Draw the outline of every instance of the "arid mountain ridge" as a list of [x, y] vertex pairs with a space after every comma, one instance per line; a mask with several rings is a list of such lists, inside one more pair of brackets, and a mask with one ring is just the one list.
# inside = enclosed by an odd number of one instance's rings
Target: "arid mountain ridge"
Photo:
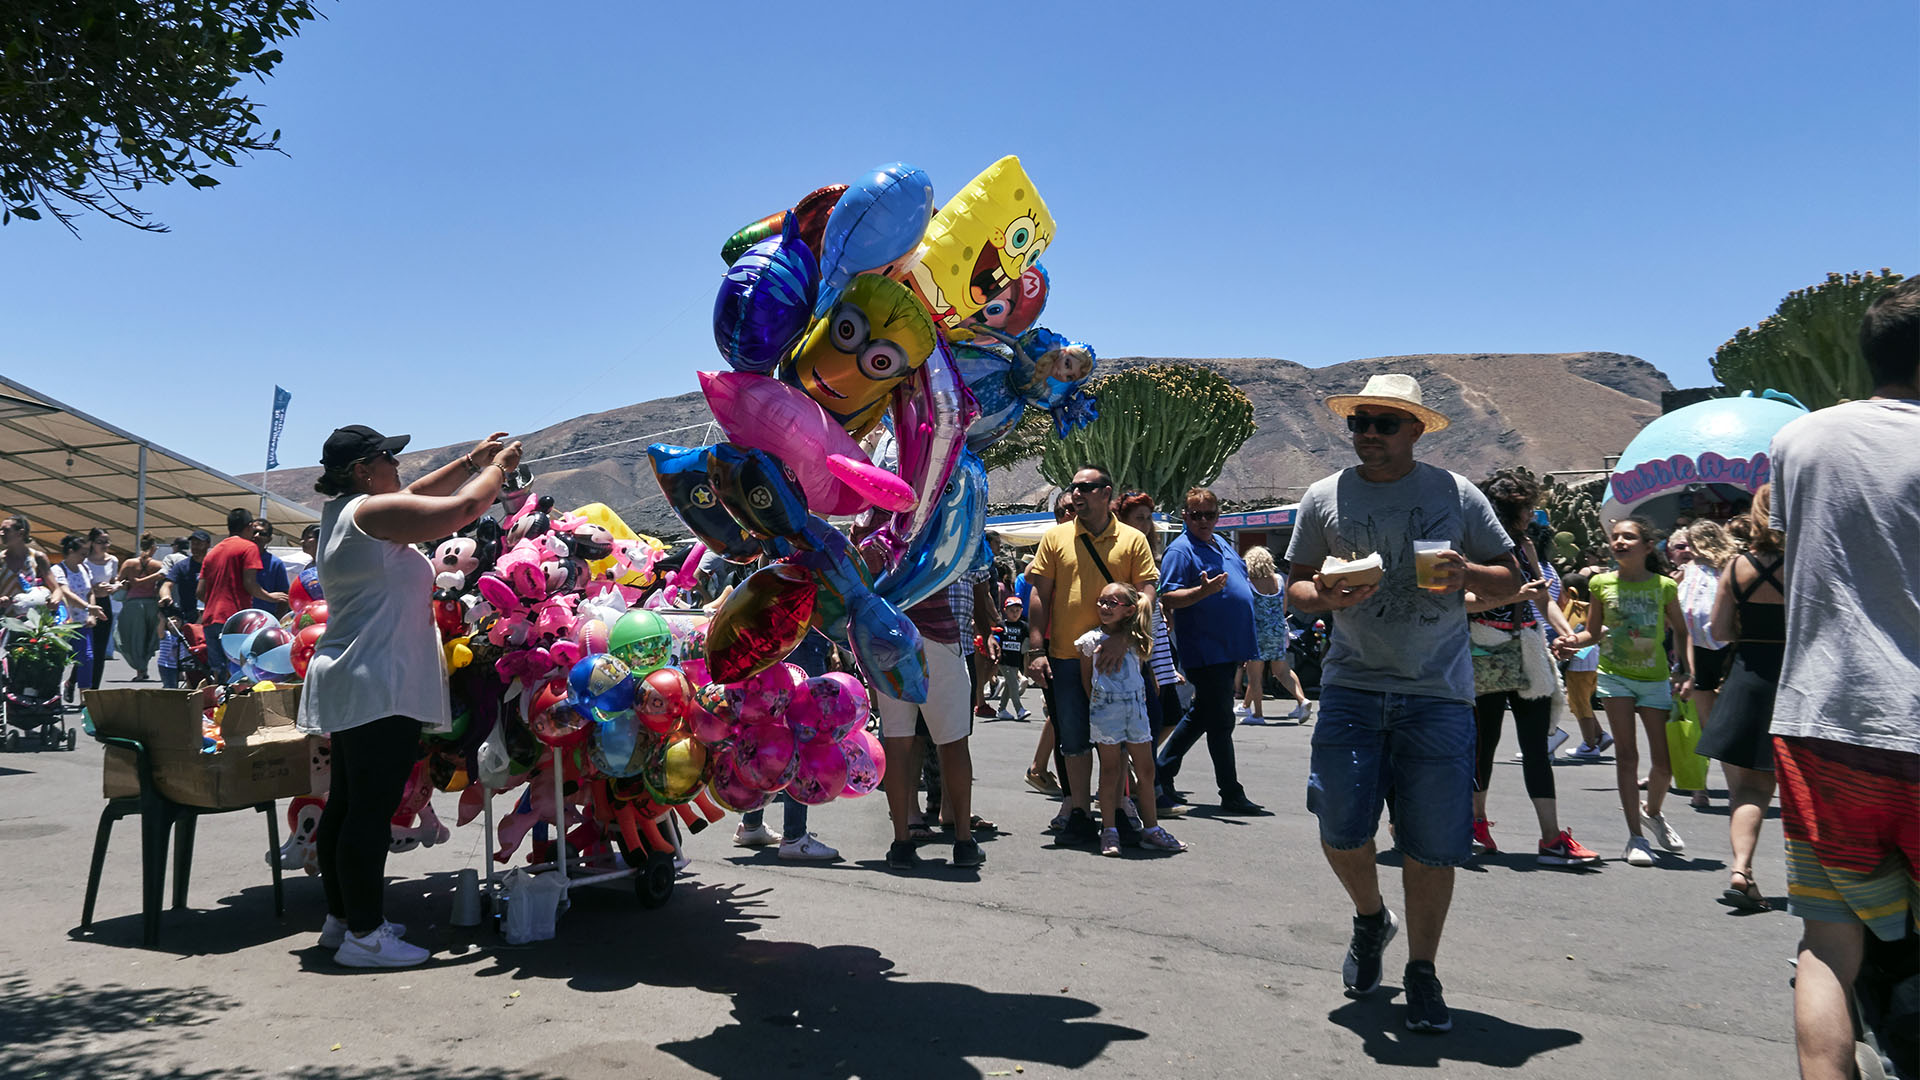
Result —
[[[1660, 411], [1660, 394], [1673, 388], [1666, 376], [1644, 359], [1606, 351], [1554, 354], [1437, 354], [1371, 358], [1317, 368], [1269, 358], [1172, 360], [1136, 357], [1101, 359], [1102, 371], [1152, 363], [1193, 363], [1213, 369], [1233, 381], [1253, 402], [1258, 430], [1228, 463], [1214, 486], [1226, 500], [1290, 502], [1312, 481], [1352, 462], [1348, 434], [1323, 401], [1332, 394], [1357, 392], [1371, 375], [1392, 372], [1411, 374], [1420, 382], [1426, 404], [1451, 418], [1449, 429], [1421, 439], [1420, 458], [1474, 477], [1513, 463], [1542, 472], [1598, 468]], [[686, 533], [660, 496], [644, 451], [651, 440], [696, 445], [719, 434], [698, 427], [711, 418], [701, 394], [694, 392], [585, 415], [522, 435], [538, 491], [553, 495], [562, 508], [600, 501], [616, 509], [635, 529], [669, 538]], [[1031, 464], [990, 476], [994, 504], [1033, 503], [1045, 497], [1048, 487]], [[318, 468], [280, 470], [269, 475], [269, 489], [296, 501], [316, 506], [322, 499], [311, 489]], [[402, 474], [410, 477], [450, 460], [468, 447], [459, 445], [403, 453]]]

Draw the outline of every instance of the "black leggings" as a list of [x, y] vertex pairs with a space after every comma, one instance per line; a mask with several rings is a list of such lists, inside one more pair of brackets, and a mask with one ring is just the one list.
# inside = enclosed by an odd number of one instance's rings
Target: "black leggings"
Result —
[[391, 843], [391, 818], [398, 809], [408, 778], [419, 756], [420, 723], [408, 717], [392, 716], [334, 733], [331, 739], [331, 785], [316, 833], [317, 853], [329, 914], [345, 919], [351, 932], [365, 935], [383, 924], [384, 869]]
[[91, 644], [91, 670], [86, 675], [89, 689], [99, 689], [102, 682], [108, 654], [111, 645], [114, 616], [111, 600], [107, 599], [99, 603], [105, 617], [90, 628]]
[[1514, 714], [1516, 733], [1521, 751], [1524, 781], [1528, 797], [1535, 799], [1552, 799], [1556, 797], [1551, 761], [1548, 754], [1547, 737], [1552, 725], [1552, 696], [1535, 699], [1522, 698], [1517, 692], [1503, 692], [1476, 697], [1475, 714], [1477, 733], [1476, 791], [1485, 791], [1489, 783], [1505, 712], [1510, 706]]

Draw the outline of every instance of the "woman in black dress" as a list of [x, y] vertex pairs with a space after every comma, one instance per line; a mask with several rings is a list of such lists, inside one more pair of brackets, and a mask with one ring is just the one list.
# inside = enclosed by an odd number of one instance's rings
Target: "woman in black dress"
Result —
[[1784, 599], [1779, 573], [1782, 560], [1781, 535], [1769, 527], [1770, 485], [1761, 486], [1743, 523], [1750, 549], [1727, 564], [1710, 619], [1714, 638], [1732, 642], [1732, 661], [1698, 747], [1698, 753], [1721, 762], [1729, 787], [1732, 863], [1725, 901], [1744, 909], [1762, 911], [1771, 909], [1755, 880], [1751, 864], [1761, 824], [1775, 791], [1770, 724], [1785, 645]]

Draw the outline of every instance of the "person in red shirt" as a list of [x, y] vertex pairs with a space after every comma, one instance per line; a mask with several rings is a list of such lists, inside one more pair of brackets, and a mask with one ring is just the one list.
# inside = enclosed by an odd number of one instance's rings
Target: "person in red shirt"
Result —
[[229, 663], [220, 642], [220, 628], [234, 613], [255, 606], [254, 600], [283, 605], [289, 601], [285, 592], [269, 592], [258, 584], [258, 575], [263, 565], [260, 547], [251, 536], [254, 513], [244, 508], [234, 508], [228, 515], [229, 535], [207, 553], [200, 572], [198, 594], [202, 605], [201, 620], [206, 632], [209, 665], [215, 677], [224, 682], [229, 674]]

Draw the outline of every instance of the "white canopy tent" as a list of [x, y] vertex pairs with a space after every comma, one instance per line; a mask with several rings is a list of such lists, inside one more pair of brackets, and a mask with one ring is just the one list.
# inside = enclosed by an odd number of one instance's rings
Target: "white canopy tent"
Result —
[[142, 531], [153, 531], [165, 540], [200, 528], [224, 538], [226, 515], [233, 506], [259, 510], [283, 537], [318, 519], [315, 511], [169, 450], [36, 391], [12, 379], [0, 375], [0, 513], [26, 515], [38, 542], [100, 526], [116, 531], [116, 547], [131, 548]]

